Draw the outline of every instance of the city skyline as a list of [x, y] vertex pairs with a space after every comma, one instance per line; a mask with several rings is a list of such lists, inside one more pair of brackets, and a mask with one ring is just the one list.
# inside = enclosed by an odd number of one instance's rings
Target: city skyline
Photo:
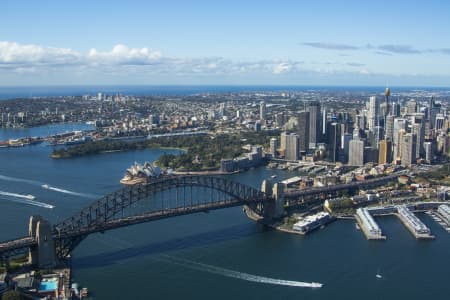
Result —
[[450, 4], [437, 2], [407, 1], [367, 3], [361, 4], [357, 1], [334, 2], [325, 0], [319, 3], [286, 1], [274, 3], [248, 1], [244, 3], [234, 1], [223, 3], [169, 1], [162, 3], [143, 3], [136, 1], [117, 3], [79, 1], [73, 3], [50, 1], [29, 2], [21, 1], [6, 1], [1, 5], [6, 13], [0, 21], [0, 86], [86, 84], [143, 84], [147, 85], [182, 84], [256, 84], [297, 85], [446, 86], [450, 78], [450, 42], [444, 39], [450, 22], [446, 16]]

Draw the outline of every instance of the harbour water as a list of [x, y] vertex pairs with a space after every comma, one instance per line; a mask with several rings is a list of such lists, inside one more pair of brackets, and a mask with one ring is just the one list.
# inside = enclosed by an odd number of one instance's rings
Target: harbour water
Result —
[[[450, 292], [448, 281], [450, 277], [450, 235], [428, 215], [419, 215], [421, 219], [437, 238], [431, 241], [417, 241], [396, 217], [375, 218], [388, 237], [387, 241], [367, 241], [363, 234], [355, 228], [353, 221], [337, 221], [306, 236], [293, 235], [269, 230], [248, 219], [239, 207], [186, 216], [137, 225], [105, 233], [90, 236], [73, 252], [74, 280], [89, 289], [93, 299], [366, 299], [447, 299]], [[54, 160], [49, 157], [52, 148], [41, 144], [22, 148], [0, 149], [0, 192], [0, 240], [26, 235], [29, 215], [39, 214], [53, 222], [71, 215], [100, 196], [120, 188], [119, 181], [125, 169], [135, 162], [152, 161], [165, 152], [177, 153], [177, 150], [151, 150], [111, 153], [65, 160]], [[279, 180], [295, 175], [287, 171], [258, 168], [242, 174], [232, 175], [234, 179], [257, 187], [263, 179], [275, 174]], [[49, 128], [28, 129], [26, 136], [45, 135]], [[17, 136], [17, 131], [0, 130], [0, 141]], [[75, 124], [54, 127], [52, 133], [78, 129]], [[324, 287], [315, 289], [301, 286], [306, 282], [322, 282]], [[33, 200], [4, 193], [35, 196]], [[382, 275], [381, 279], [375, 277], [377, 273]]]

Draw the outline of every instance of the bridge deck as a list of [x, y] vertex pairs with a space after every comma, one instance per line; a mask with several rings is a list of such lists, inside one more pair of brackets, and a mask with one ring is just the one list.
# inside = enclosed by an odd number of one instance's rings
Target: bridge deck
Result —
[[245, 203], [239, 200], [226, 200], [222, 201], [217, 201], [213, 203], [200, 204], [194, 207], [183, 207], [171, 209], [167, 209], [154, 212], [149, 212], [142, 215], [123, 218], [113, 220], [98, 224], [83, 228], [74, 230], [68, 230], [54, 235], [55, 238], [67, 238], [86, 235], [97, 232], [101, 232], [131, 225], [178, 216], [191, 214], [232, 207], [244, 205]]
[[13, 240], [7, 241], [0, 243], [0, 256], [2, 255], [1, 254], [22, 249], [28, 248], [37, 244], [34, 238], [30, 237], [24, 237]]

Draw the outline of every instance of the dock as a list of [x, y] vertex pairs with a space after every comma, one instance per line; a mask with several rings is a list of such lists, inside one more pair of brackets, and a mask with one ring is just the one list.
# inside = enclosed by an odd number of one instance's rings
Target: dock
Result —
[[356, 211], [355, 217], [358, 223], [358, 224], [362, 231], [365, 235], [368, 240], [386, 240], [386, 236], [383, 235], [382, 232], [380, 228], [372, 216], [367, 208], [358, 208]]
[[434, 237], [431, 233], [430, 229], [411, 211], [410, 211], [406, 205], [397, 206], [397, 214], [396, 214], [409, 231], [414, 235], [416, 239], [434, 239]]
[[441, 204], [436, 211], [432, 211], [428, 213], [433, 219], [435, 221], [440, 225], [449, 233], [450, 233], [450, 206], [446, 204]]

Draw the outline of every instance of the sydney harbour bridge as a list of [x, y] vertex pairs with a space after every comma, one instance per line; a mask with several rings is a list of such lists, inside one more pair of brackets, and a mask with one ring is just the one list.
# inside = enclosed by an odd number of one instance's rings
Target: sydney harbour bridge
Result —
[[16, 255], [28, 252], [29, 263], [40, 268], [51, 268], [64, 261], [75, 248], [89, 235], [136, 224], [185, 215], [238, 206], [244, 206], [244, 210], [249, 217], [264, 224], [271, 224], [284, 217], [286, 213], [307, 203], [320, 203], [325, 199], [336, 195], [343, 190], [350, 191], [356, 191], [361, 188], [369, 188], [385, 184], [398, 176], [392, 175], [370, 180], [310, 189], [293, 191], [284, 190], [283, 184], [264, 180], [260, 190], [228, 178], [203, 175], [185, 175], [181, 176], [165, 176], [151, 179], [148, 183], [126, 187], [105, 196], [84, 208], [72, 216], [52, 226], [49, 221], [37, 216], [30, 216], [28, 235], [12, 240], [0, 242], [0, 259], [5, 260]]

